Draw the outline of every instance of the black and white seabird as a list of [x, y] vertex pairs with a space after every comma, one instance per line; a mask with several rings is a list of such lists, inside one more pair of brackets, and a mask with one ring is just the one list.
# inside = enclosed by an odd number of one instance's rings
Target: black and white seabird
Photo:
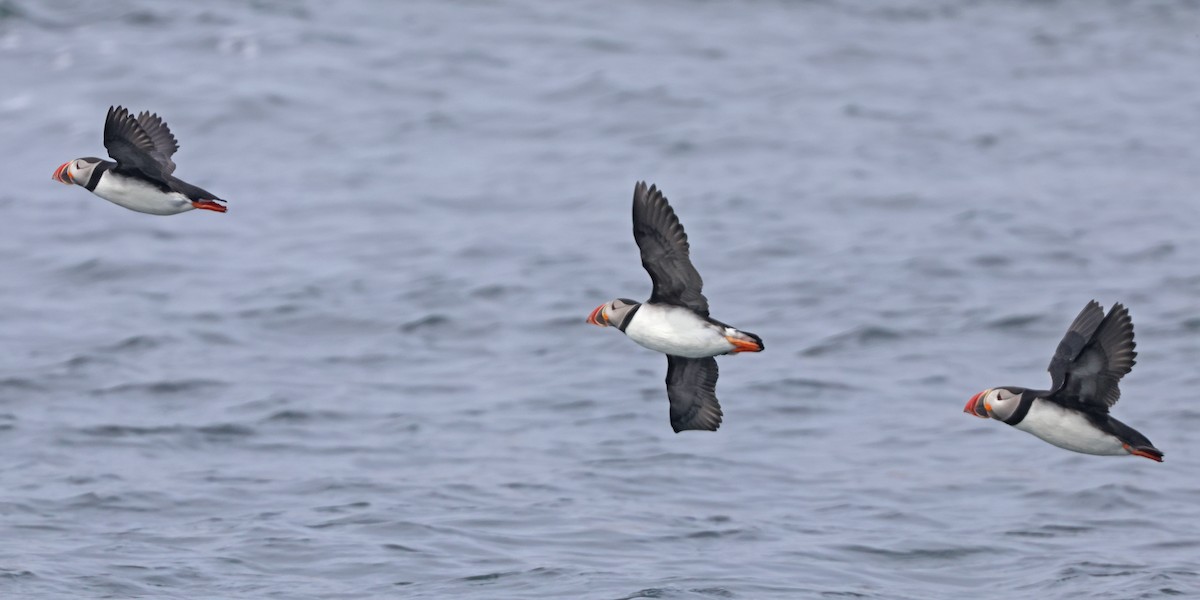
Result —
[[1052, 389], [1044, 391], [1008, 386], [989, 389], [972, 396], [963, 411], [979, 417], [999, 420], [1036, 436], [1056, 446], [1081, 453], [1099, 455], [1135, 455], [1162, 462], [1163, 454], [1142, 434], [1109, 415], [1109, 410], [1120, 398], [1119, 381], [1135, 364], [1133, 324], [1126, 308], [1118, 303], [1105, 315], [1102, 307], [1093, 299], [1079, 314], [1058, 346], [1048, 368], [1052, 378]]
[[79, 158], [63, 164], [54, 172], [53, 179], [66, 184], [76, 184], [113, 203], [138, 212], [159, 215], [171, 215], [197, 209], [225, 212], [224, 200], [207, 191], [174, 177], [175, 165], [171, 158], [178, 148], [178, 144], [165, 122], [156, 114], [143, 111], [135, 118], [125, 107], [109, 107], [104, 128], [103, 143], [114, 162], [92, 157]]
[[721, 423], [723, 414], [715, 394], [718, 369], [714, 356], [744, 352], [760, 352], [764, 347], [760, 336], [736, 329], [709, 317], [708, 301], [701, 292], [702, 280], [689, 258], [689, 245], [685, 231], [667, 200], [656, 187], [640, 182], [635, 185], [633, 204], [633, 233], [640, 250], [643, 265], [653, 281], [652, 295], [643, 303], [621, 298], [602, 304], [590, 313], [587, 322], [600, 326], [615, 326], [639, 345], [668, 355], [666, 384], [670, 407], [670, 421], [675, 432], [692, 429], [716, 431]]

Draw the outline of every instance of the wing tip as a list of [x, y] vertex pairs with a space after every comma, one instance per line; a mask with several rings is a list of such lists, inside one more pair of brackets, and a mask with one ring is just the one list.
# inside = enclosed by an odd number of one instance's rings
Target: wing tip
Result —
[[645, 180], [640, 180], [635, 183], [634, 196], [635, 205], [639, 202], [648, 202], [656, 199], [656, 197], [662, 197], [662, 191], [654, 184], [647, 184]]
[[1129, 321], [1131, 325], [1131, 319], [1128, 308], [1123, 303], [1117, 302], [1109, 310], [1108, 316], [1113, 316], [1124, 321]]
[[141, 131], [141, 129], [136, 120], [130, 113], [128, 109], [121, 105], [115, 105], [110, 107], [106, 116], [105, 127], [106, 134], [110, 134], [110, 128], [114, 127], [130, 129], [134, 130], [134, 135]]
[[1136, 344], [1134, 327], [1127, 307], [1119, 302], [1114, 304], [1106, 317], [1106, 321], [1111, 319], [1112, 325], [1105, 328], [1104, 337], [1101, 342], [1105, 347], [1106, 352], [1111, 352], [1110, 363], [1114, 363], [1120, 359], [1128, 360], [1128, 364], [1119, 369], [1124, 374], [1129, 372], [1136, 363]]
[[1093, 338], [1104, 320], [1105, 314], [1103, 307], [1094, 299], [1088, 302], [1071, 323], [1068, 329], [1068, 334], [1075, 333], [1082, 337], [1084, 345]]
[[674, 433], [678, 434], [684, 431], [718, 431], [723, 421], [723, 413], [718, 409], [716, 414], [706, 419], [695, 417], [687, 422], [677, 421], [672, 421], [671, 425]]
[[635, 186], [633, 202], [633, 209], [635, 224], [640, 220], [655, 224], [659, 229], [672, 232], [681, 237], [686, 248], [687, 244], [687, 236], [678, 217], [666, 196], [655, 184], [651, 184], [647, 188], [645, 181], [639, 181]]

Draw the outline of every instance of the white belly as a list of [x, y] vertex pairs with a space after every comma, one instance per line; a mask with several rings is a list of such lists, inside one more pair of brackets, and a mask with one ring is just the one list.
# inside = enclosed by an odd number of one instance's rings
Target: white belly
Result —
[[1039, 399], [1034, 401], [1027, 416], [1014, 427], [1032, 434], [1056, 446], [1077, 452], [1096, 455], [1129, 455], [1122, 442], [1115, 437], [1097, 428], [1083, 415], [1075, 411], [1066, 410], [1053, 403]]
[[694, 358], [708, 357], [728, 353], [735, 347], [726, 340], [720, 329], [687, 309], [679, 307], [642, 304], [625, 330], [627, 336], [641, 346], [666, 354]]
[[165, 193], [154, 187], [134, 179], [113, 177], [106, 172], [101, 177], [93, 193], [111, 202], [134, 211], [157, 215], [171, 215], [195, 209], [190, 201], [183, 195], [176, 192]]

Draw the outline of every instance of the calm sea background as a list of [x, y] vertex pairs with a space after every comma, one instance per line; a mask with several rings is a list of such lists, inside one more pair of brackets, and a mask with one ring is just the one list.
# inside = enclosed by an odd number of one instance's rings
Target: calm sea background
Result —
[[[853, 2], [227, 1], [207, 2], [0, 0], [0, 597], [25, 598], [901, 599], [1200, 598], [1200, 301], [1200, 2]], [[661, 185], [685, 224], [715, 317], [764, 336], [765, 353], [720, 358], [724, 424], [718, 433], [671, 433], [663, 384], [664, 358], [583, 320], [600, 301], [650, 293], [630, 232], [629, 199], [639, 178]], [[1089, 299], [1130, 306], [1140, 355], [1113, 413], [1163, 448], [1167, 462], [1077, 455], [960, 411], [971, 394], [996, 385], [1048, 386], [1047, 363], [1069, 321]], [[102, 121], [110, 103], [163, 114], [180, 141], [177, 175], [229, 199], [228, 214], [141, 215], [49, 179], [58, 164], [102, 153]]]

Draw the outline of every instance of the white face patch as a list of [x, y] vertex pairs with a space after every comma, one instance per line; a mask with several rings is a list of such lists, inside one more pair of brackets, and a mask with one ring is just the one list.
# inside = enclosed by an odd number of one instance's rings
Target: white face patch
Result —
[[1015, 412], [1020, 405], [1020, 400], [1021, 396], [1004, 389], [998, 388], [986, 394], [982, 400], [987, 408], [990, 416], [995, 419], [1003, 421], [1010, 418]]

